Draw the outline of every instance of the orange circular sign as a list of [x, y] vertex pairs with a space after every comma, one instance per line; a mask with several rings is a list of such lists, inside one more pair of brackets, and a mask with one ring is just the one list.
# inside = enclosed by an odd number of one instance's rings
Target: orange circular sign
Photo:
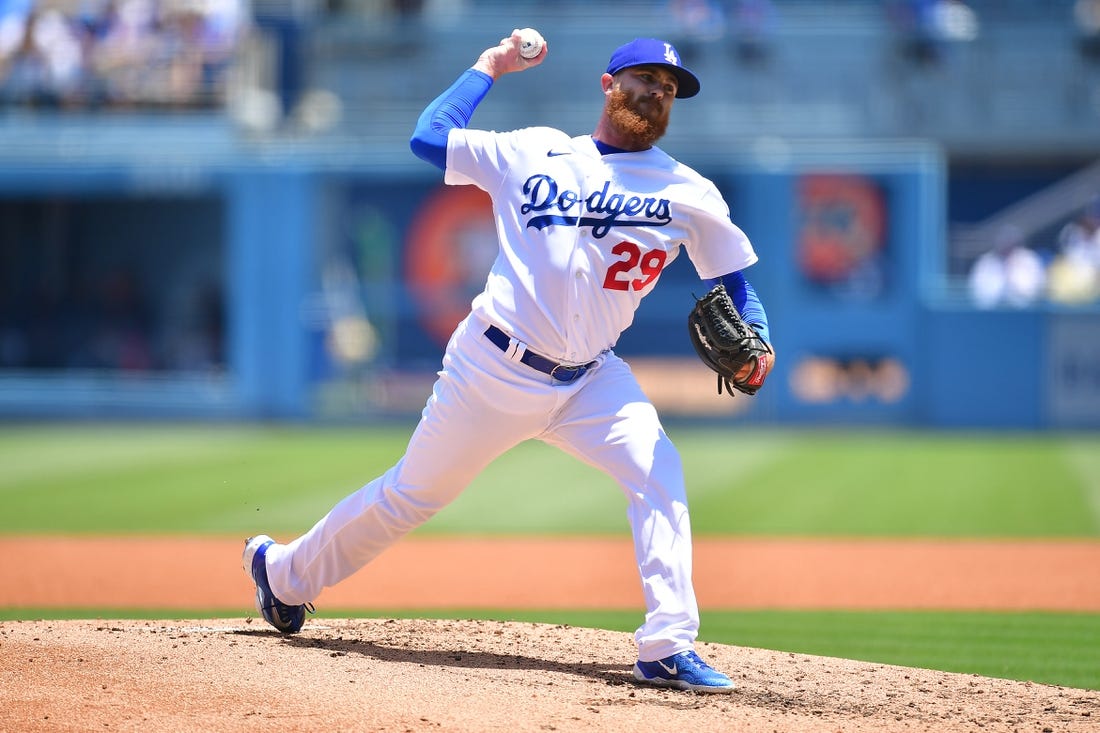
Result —
[[799, 201], [802, 220], [798, 243], [798, 262], [803, 273], [814, 282], [833, 283], [845, 280], [862, 264], [878, 254], [885, 245], [886, 213], [880, 190], [872, 181], [862, 176], [850, 175], [816, 174], [802, 177], [799, 182]]
[[485, 192], [474, 186], [444, 186], [428, 198], [414, 216], [405, 247], [405, 276], [407, 285], [419, 306], [418, 318], [426, 330], [442, 344], [446, 343], [457, 324], [469, 313], [471, 300], [484, 288], [486, 276], [498, 251], [491, 200]]

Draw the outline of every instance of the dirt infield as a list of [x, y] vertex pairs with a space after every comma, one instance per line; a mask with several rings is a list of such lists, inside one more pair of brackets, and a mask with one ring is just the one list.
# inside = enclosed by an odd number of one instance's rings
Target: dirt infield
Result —
[[476, 621], [427, 621], [345, 620], [311, 624], [298, 636], [282, 637], [259, 622], [231, 619], [212, 622], [11, 622], [0, 625], [0, 730], [22, 731], [336, 731], [421, 732], [442, 731], [522, 733], [544, 731], [741, 731], [898, 733], [960, 731], [1043, 733], [1094, 733], [1100, 720], [1100, 694], [1081, 690], [719, 645], [703, 645], [700, 653], [733, 675], [741, 688], [731, 695], [709, 696], [640, 688], [629, 680], [633, 646], [628, 634], [557, 626]]
[[[896, 609], [1100, 611], [1100, 541], [851, 540], [699, 539], [695, 543], [694, 578], [701, 608]], [[578, 608], [641, 609], [642, 598], [629, 538], [498, 538], [490, 539], [408, 538], [348, 580], [323, 592], [316, 603], [328, 609], [530, 608], [539, 609]], [[143, 537], [27, 537], [0, 537], [0, 557], [21, 559], [0, 564], [0, 608], [153, 608], [217, 610], [239, 613], [250, 607], [250, 583], [240, 567], [241, 538]]]
[[[1071, 733], [1100, 730], [1100, 692], [714, 644], [700, 645], [703, 656], [735, 678], [740, 688], [731, 695], [709, 696], [641, 688], [630, 681], [634, 649], [630, 634], [541, 624], [463, 621], [313, 618], [299, 636], [282, 637], [252, 615], [241, 617], [252, 590], [239, 565], [240, 539], [0, 538], [0, 607], [227, 609], [229, 618], [174, 621], [19, 621], [0, 624], [0, 730], [41, 731], [318, 731], [638, 731], [669, 730], [904, 733], [952, 731]], [[704, 615], [708, 608], [853, 608], [1034, 609], [1100, 611], [1100, 542], [1035, 542], [725, 541], [701, 539], [696, 550], [696, 582]], [[350, 580], [317, 599], [326, 608], [641, 608], [629, 543], [622, 540], [493, 540], [409, 539]]]

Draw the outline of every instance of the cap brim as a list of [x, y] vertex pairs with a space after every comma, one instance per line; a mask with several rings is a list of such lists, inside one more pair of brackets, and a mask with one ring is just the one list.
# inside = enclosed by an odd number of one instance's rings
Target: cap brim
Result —
[[685, 68], [671, 65], [662, 64], [660, 65], [672, 72], [677, 77], [678, 83], [676, 98], [689, 98], [694, 96], [699, 93], [701, 86], [699, 81], [695, 75]]

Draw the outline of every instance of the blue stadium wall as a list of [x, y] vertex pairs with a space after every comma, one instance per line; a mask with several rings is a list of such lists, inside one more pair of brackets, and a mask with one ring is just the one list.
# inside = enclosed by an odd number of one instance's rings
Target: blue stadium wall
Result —
[[[447, 334], [479, 288], [493, 253], [488, 204], [475, 190], [444, 187], [428, 166], [237, 155], [156, 165], [99, 161], [70, 165], [7, 165], [0, 172], [0, 201], [132, 199], [148, 221], [134, 228], [153, 251], [154, 281], [167, 287], [202, 262], [219, 273], [224, 293], [224, 363], [217, 369], [142, 371], [0, 369], [0, 417], [136, 417], [307, 420], [366, 420], [418, 413], [429, 392]], [[670, 265], [618, 346], [667, 416], [770, 424], [833, 424], [1035, 429], [1100, 427], [1100, 311], [1046, 307], [985, 313], [940, 294], [945, 262], [944, 164], [934, 145], [880, 143], [787, 149], [765, 160], [687, 160], [724, 190], [735, 220], [752, 238], [762, 258], [748, 273], [767, 307], [779, 358], [768, 386], [755, 399], [719, 397], [687, 341], [684, 320], [693, 296], [704, 290], [685, 256]], [[165, 201], [205, 201], [188, 216], [168, 215]]]

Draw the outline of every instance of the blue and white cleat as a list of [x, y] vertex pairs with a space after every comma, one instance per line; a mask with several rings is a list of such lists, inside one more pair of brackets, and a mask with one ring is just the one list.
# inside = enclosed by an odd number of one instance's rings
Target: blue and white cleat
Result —
[[633, 674], [636, 680], [650, 685], [706, 693], [729, 693], [737, 688], [728, 676], [712, 668], [700, 658], [694, 650], [687, 650], [660, 660], [649, 662], [637, 661], [633, 669]]
[[256, 585], [256, 607], [268, 623], [281, 632], [287, 634], [296, 633], [302, 628], [307, 610], [313, 614], [312, 604], [290, 605], [281, 602], [273, 593], [269, 585], [266, 567], [266, 551], [274, 543], [273, 539], [265, 535], [258, 535], [247, 539], [242, 558], [243, 567]]

